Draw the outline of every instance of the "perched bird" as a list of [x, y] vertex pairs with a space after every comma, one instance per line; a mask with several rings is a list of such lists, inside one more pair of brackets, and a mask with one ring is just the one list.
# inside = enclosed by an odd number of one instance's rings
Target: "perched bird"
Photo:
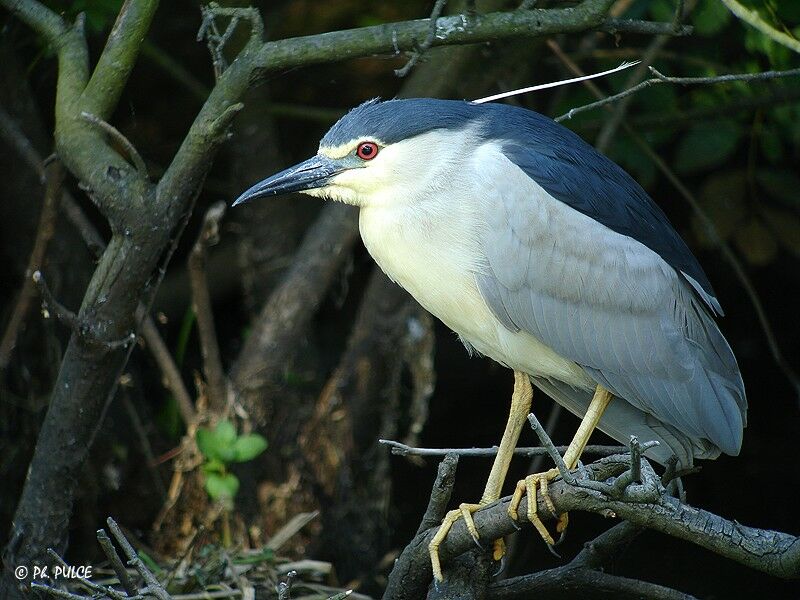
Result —
[[[463, 506], [449, 514], [431, 549], [435, 576], [441, 578], [437, 549], [452, 522], [462, 515], [476, 536], [470, 513], [498, 498], [516, 442], [531, 405], [530, 381], [584, 421], [564, 458], [572, 469], [595, 426], [625, 445], [631, 437], [660, 442], [646, 454], [662, 464], [675, 454], [681, 467], [691, 467], [695, 459], [714, 459], [722, 452], [735, 456], [740, 451], [747, 406], [743, 382], [734, 355], [712, 317], [723, 314], [708, 277], [663, 212], [625, 171], [566, 128], [533, 111], [501, 104], [425, 99], [368, 101], [342, 117], [322, 139], [316, 156], [254, 185], [234, 203], [298, 191], [359, 206], [361, 235], [369, 252], [386, 274], [413, 295], [419, 303], [458, 334], [466, 346], [515, 370], [511, 415], [481, 503]], [[519, 482], [510, 511], [514, 518], [523, 493], [532, 494], [558, 474], [554, 469]], [[552, 540], [529, 502], [529, 517], [546, 540]]]

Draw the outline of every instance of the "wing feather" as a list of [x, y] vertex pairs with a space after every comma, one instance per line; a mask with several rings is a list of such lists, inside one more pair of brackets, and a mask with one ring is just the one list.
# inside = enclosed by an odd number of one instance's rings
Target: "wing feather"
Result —
[[[554, 197], [507, 158], [505, 164], [483, 182], [492, 189], [490, 220], [482, 236], [486, 264], [477, 281], [482, 294], [494, 314], [511, 330], [522, 329], [583, 368], [590, 377], [638, 409], [684, 435], [708, 455], [707, 441], [728, 454], [739, 453], [745, 417], [746, 401], [741, 377], [731, 350], [690, 281], [655, 252], [638, 241], [614, 231]], [[486, 156], [481, 165], [503, 163], [503, 158]]]

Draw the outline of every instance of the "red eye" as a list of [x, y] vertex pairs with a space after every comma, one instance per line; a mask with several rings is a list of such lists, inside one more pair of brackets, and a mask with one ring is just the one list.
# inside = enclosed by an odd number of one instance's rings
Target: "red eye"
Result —
[[359, 144], [356, 150], [356, 155], [363, 160], [367, 161], [371, 160], [377, 156], [379, 149], [378, 145], [376, 143], [367, 141]]

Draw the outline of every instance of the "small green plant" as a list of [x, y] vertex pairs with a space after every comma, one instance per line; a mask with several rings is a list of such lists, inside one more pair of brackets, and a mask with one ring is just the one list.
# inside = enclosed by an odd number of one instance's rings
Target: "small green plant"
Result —
[[202, 468], [205, 475], [205, 488], [211, 499], [225, 504], [227, 508], [231, 508], [240, 485], [237, 477], [229, 471], [229, 464], [251, 461], [262, 453], [267, 447], [267, 441], [263, 436], [256, 434], [238, 435], [235, 426], [228, 420], [219, 421], [215, 428], [199, 428], [196, 433], [196, 440], [198, 448], [205, 459]]

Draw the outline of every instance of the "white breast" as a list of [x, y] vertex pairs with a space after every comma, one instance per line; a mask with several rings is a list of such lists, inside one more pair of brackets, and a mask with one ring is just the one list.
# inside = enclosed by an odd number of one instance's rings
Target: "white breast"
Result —
[[449, 196], [460, 200], [447, 206], [435, 203], [388, 202], [360, 208], [360, 229], [362, 238], [371, 255], [386, 274], [405, 289], [425, 308], [468, 342], [479, 352], [510, 367], [533, 375], [557, 379], [579, 387], [590, 388], [594, 385], [575, 363], [560, 356], [528, 333], [508, 331], [493, 315], [482, 298], [474, 279], [474, 273], [481, 268], [484, 261], [474, 224], [484, 222], [471, 213], [489, 208], [480, 204], [480, 199], [464, 200], [470, 193], [451, 190]]

